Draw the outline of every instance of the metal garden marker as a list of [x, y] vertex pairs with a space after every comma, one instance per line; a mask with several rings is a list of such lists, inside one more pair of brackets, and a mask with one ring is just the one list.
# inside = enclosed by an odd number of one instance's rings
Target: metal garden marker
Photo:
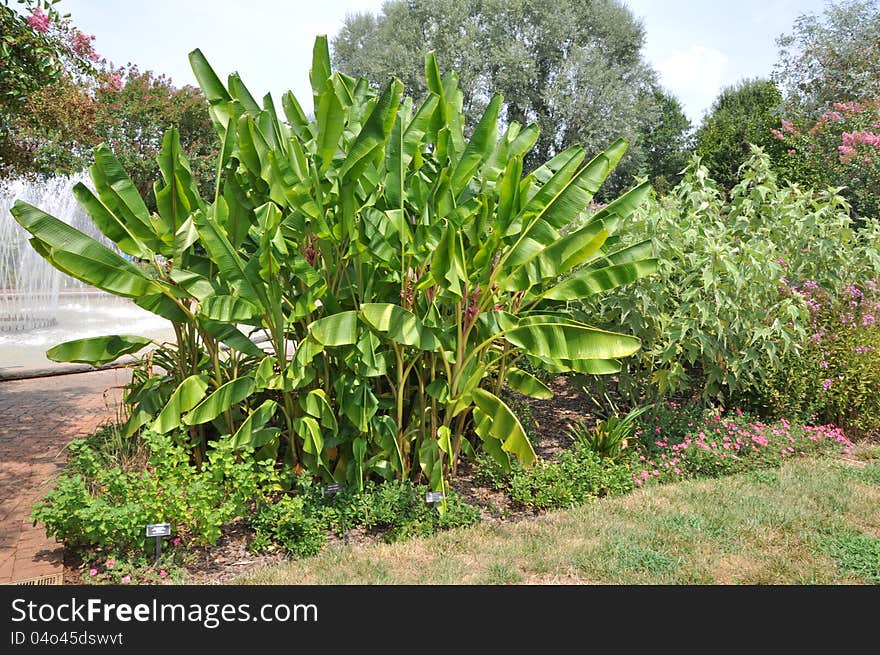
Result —
[[431, 492], [427, 492], [425, 499], [427, 504], [433, 504], [439, 502], [443, 500], [443, 493], [439, 491], [433, 491]]
[[333, 483], [325, 486], [324, 489], [324, 495], [334, 495], [342, 490], [342, 483]]
[[171, 527], [169, 523], [164, 523], [160, 524], [150, 524], [146, 526], [146, 537], [155, 537], [155, 546], [156, 564], [158, 565], [161, 557], [162, 541], [162, 537], [170, 536], [171, 532]]

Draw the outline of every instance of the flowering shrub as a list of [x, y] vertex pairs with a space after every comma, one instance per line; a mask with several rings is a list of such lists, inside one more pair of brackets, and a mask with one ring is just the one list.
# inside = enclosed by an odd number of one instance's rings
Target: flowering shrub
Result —
[[788, 458], [839, 449], [847, 454], [852, 445], [841, 429], [831, 425], [805, 425], [782, 419], [777, 422], [766, 423], [749, 416], [737, 408], [733, 413], [726, 413], [723, 408], [714, 408], [706, 411], [702, 420], [694, 424], [685, 435], [666, 434], [660, 425], [654, 431], [641, 432], [632, 475], [636, 487], [653, 481], [666, 482], [698, 477], [710, 477], [776, 466]]
[[788, 293], [802, 295], [810, 311], [810, 335], [799, 358], [786, 358], [766, 390], [766, 405], [775, 413], [808, 417], [814, 414], [819, 420], [832, 422], [856, 434], [876, 434], [880, 428], [880, 285], [876, 278], [859, 285], [845, 283], [837, 294], [828, 293], [814, 281], [784, 287]]
[[847, 187], [841, 191], [851, 204], [855, 215], [861, 217], [880, 218], [880, 200], [876, 191], [880, 186], [880, 98], [861, 102], [835, 103], [812, 124], [799, 126], [783, 119], [780, 128], [772, 130], [772, 136], [784, 142], [787, 155], [779, 165], [791, 179], [816, 187]]

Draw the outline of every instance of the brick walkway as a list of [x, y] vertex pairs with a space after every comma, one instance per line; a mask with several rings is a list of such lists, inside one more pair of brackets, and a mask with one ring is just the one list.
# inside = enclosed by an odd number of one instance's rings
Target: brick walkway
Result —
[[62, 573], [62, 550], [59, 544], [46, 536], [42, 526], [34, 527], [28, 518], [33, 503], [48, 490], [54, 477], [66, 459], [64, 448], [72, 438], [85, 436], [115, 416], [117, 404], [121, 396], [120, 387], [130, 379], [130, 370], [116, 369], [70, 375], [0, 382], [0, 584], [15, 582]]

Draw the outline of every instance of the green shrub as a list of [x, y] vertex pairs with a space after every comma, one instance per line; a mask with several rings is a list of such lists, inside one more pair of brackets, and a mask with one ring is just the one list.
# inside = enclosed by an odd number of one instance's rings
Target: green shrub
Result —
[[774, 370], [784, 370], [782, 360], [799, 357], [812, 331], [805, 297], [786, 292], [783, 280], [814, 280], [822, 289], [837, 290], [846, 279], [871, 279], [880, 268], [876, 226], [854, 231], [845, 200], [836, 193], [807, 191], [779, 184], [766, 155], [756, 150], [740, 171], [740, 179], [727, 198], [708, 177], [708, 172], [696, 158], [673, 194], [644, 206], [620, 242], [624, 245], [650, 238], [660, 263], [659, 274], [644, 282], [637, 281], [615, 292], [584, 304], [585, 313], [608, 325], [623, 325], [644, 342], [640, 357], [627, 360], [620, 376], [620, 389], [637, 400], [649, 387], [662, 395], [698, 389], [703, 399], [729, 403], [731, 399], [760, 394]]
[[287, 496], [276, 503], [264, 503], [259, 506], [250, 521], [255, 534], [250, 546], [256, 553], [267, 550], [273, 545], [278, 545], [287, 553], [300, 558], [313, 556], [323, 549], [326, 543], [327, 528], [319, 518], [309, 515], [304, 498]]
[[618, 495], [630, 491], [634, 486], [629, 466], [602, 459], [590, 450], [577, 445], [561, 454], [558, 462], [541, 460], [530, 469], [515, 465], [511, 473], [506, 474], [494, 464], [484, 459], [477, 464], [478, 476], [490, 481], [496, 489], [505, 489], [513, 500], [537, 509], [554, 509], [570, 507], [607, 495]]
[[481, 515], [479, 509], [464, 502], [459, 495], [451, 491], [446, 494], [446, 511], [442, 514], [426, 503], [425, 497], [428, 487], [405, 481], [368, 482], [363, 491], [348, 487], [337, 493], [329, 494], [311, 478], [302, 475], [297, 482], [298, 496], [285, 496], [275, 503], [262, 503], [251, 520], [256, 536], [249, 547], [258, 552], [270, 549], [276, 545], [299, 558], [316, 554], [324, 547], [328, 530], [342, 535], [353, 528], [360, 527], [381, 533], [385, 541], [396, 542], [415, 536], [428, 536], [440, 530], [472, 525], [480, 521]]
[[35, 505], [31, 518], [44, 524], [47, 533], [68, 545], [104, 548], [120, 554], [140, 552], [145, 546], [145, 525], [152, 523], [169, 522], [176, 535], [193, 544], [214, 544], [219, 539], [222, 526], [245, 514], [251, 503], [279, 484], [271, 462], [257, 463], [251, 457], [241, 461], [228, 441], [216, 443], [203, 467], [199, 468], [190, 463], [189, 449], [177, 443], [172, 435], [160, 435], [146, 431], [141, 436], [143, 447], [149, 455], [145, 468], [131, 469], [109, 459], [100, 439], [75, 440], [71, 445], [69, 467], [61, 474], [54, 489]]

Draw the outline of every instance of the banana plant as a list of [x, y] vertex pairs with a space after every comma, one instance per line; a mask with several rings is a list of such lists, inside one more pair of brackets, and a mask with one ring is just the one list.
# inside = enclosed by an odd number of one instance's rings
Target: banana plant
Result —
[[[632, 281], [657, 269], [648, 242], [618, 249], [615, 235], [646, 196], [648, 184], [640, 184], [585, 220], [584, 210], [627, 149], [622, 138], [590, 159], [580, 146], [569, 147], [535, 170], [523, 172], [523, 160], [538, 138], [537, 125], [501, 124], [502, 96], [493, 96], [472, 132], [465, 129], [462, 94], [454, 71], [441, 75], [434, 53], [425, 56], [427, 98], [416, 104], [396, 78], [377, 91], [366, 81], [332, 71], [326, 37], [317, 38], [313, 53], [311, 115], [290, 92], [281, 97], [282, 117], [268, 94], [258, 103], [235, 73], [224, 85], [198, 49], [189, 56], [221, 141], [214, 198], [200, 199], [174, 130], [169, 131], [159, 158], [163, 177], [155, 186], [157, 213], [151, 216], [111, 152], [99, 146], [92, 171], [97, 197], [84, 186], [74, 190], [79, 202], [120, 251], [152, 265], [149, 273], [32, 206], [17, 202], [13, 215], [33, 236], [34, 247], [58, 269], [169, 319], [175, 327], [176, 344], [159, 347], [144, 360], [164, 368], [163, 385], [146, 378], [131, 397], [130, 432], [143, 427], [188, 435], [202, 455], [213, 439], [229, 439], [317, 476], [361, 485], [367, 476], [423, 478], [441, 492], [461, 456], [480, 446], [507, 467], [512, 456], [530, 465], [537, 457], [518, 420], [502, 398], [503, 388], [537, 398], [552, 397], [551, 390], [527, 370], [538, 366], [554, 372], [613, 373], [641, 345], [634, 337], [595, 328], [568, 311], [569, 303]], [[50, 355], [58, 360], [99, 362], [145, 347], [143, 338], [118, 335], [55, 347]], [[265, 347], [255, 346], [254, 335], [265, 337]]]

